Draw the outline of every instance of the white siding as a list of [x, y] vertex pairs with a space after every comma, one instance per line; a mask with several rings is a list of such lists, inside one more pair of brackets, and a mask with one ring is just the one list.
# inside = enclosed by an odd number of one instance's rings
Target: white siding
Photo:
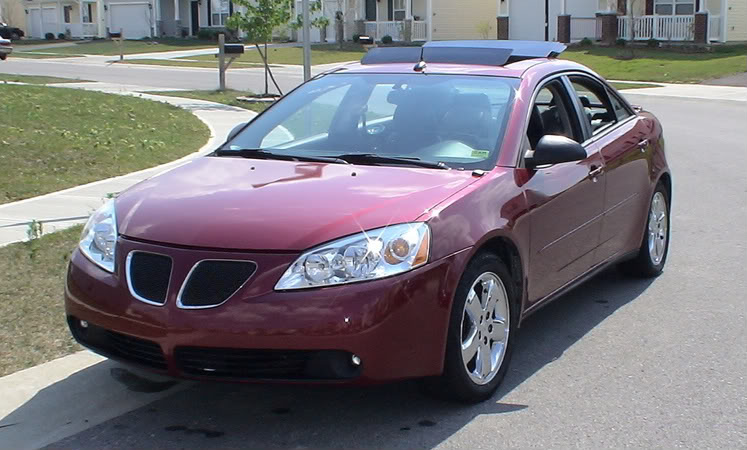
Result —
[[495, 39], [496, 35], [496, 19], [498, 12], [498, 3], [494, 0], [465, 0], [461, 1], [445, 0], [432, 0], [433, 12], [433, 40], [460, 39], [481, 39], [482, 37], [478, 29], [482, 23], [490, 26], [490, 38]]

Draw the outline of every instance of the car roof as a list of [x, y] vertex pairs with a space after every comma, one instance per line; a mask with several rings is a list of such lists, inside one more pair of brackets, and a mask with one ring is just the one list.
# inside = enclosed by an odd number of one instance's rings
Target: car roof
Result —
[[531, 74], [543, 76], [553, 72], [573, 70], [591, 72], [587, 67], [574, 62], [556, 59], [566, 49], [566, 45], [558, 42], [507, 40], [454, 40], [452, 41], [429, 41], [421, 46], [377, 47], [371, 48], [360, 61], [334, 70], [336, 72], [344, 71], [348, 73], [418, 73], [491, 76], [517, 78], [523, 78]]
[[[427, 64], [424, 73], [429, 74], [439, 74], [485, 76], [517, 78], [523, 78], [535, 72], [542, 76], [548, 74], [561, 71], [580, 71], [593, 73], [590, 69], [578, 63], [567, 60], [560, 60], [553, 58], [531, 58], [500, 66], [472, 64], [449, 64], [439, 63]], [[350, 73], [389, 74], [396, 73], [403, 74], [416, 72], [412, 63], [397, 63], [365, 64], [355, 62], [334, 69], [334, 73]]]

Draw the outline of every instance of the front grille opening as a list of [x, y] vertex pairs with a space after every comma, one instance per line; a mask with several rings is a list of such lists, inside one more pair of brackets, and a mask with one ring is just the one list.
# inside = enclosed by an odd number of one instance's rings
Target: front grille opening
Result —
[[160, 305], [163, 305], [166, 301], [172, 266], [172, 261], [170, 257], [157, 254], [137, 251], [129, 254], [127, 260], [127, 276], [130, 289], [132, 294], [139, 300]]
[[72, 316], [68, 316], [68, 323], [72, 334], [79, 343], [102, 355], [127, 362], [160, 370], [167, 370], [167, 362], [159, 344], [149, 340], [142, 339], [108, 330], [87, 322], [83, 326], [80, 320]]
[[360, 359], [355, 365], [352, 353], [335, 350], [293, 350], [241, 349], [194, 347], [176, 347], [174, 355], [177, 366], [185, 374], [203, 377], [231, 379], [302, 380], [334, 380], [349, 379], [360, 375], [361, 370]]
[[186, 280], [179, 298], [179, 306], [198, 308], [216, 306], [226, 301], [246, 282], [256, 269], [256, 264], [249, 261], [236, 261], [206, 260], [200, 262], [194, 267]]

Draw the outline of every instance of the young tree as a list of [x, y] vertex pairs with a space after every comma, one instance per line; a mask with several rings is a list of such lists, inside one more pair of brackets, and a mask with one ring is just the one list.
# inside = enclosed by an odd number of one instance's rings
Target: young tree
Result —
[[[227, 28], [243, 30], [247, 35], [248, 42], [254, 44], [256, 49], [263, 61], [265, 70], [265, 95], [269, 95], [269, 88], [268, 75], [278, 91], [282, 95], [281, 91], [273, 75], [268, 63], [267, 44], [271, 41], [273, 30], [277, 27], [287, 24], [291, 19], [291, 6], [292, 0], [233, 0], [234, 4], [243, 7], [244, 11], [235, 11], [227, 21]], [[264, 52], [260, 46], [260, 43], [264, 48]]]

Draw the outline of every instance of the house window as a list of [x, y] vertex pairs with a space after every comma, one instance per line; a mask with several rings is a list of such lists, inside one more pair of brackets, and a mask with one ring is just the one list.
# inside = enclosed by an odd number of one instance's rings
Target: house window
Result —
[[71, 23], [71, 14], [72, 6], [63, 6], [64, 22], [65, 23]]
[[211, 1], [211, 14], [212, 18], [211, 23], [212, 26], [225, 26], [225, 23], [230, 14], [229, 0], [215, 0]]
[[695, 4], [694, 0], [655, 0], [654, 9], [655, 14], [660, 15], [692, 15], [695, 11]]
[[405, 0], [393, 0], [393, 20], [398, 21], [405, 20], [406, 16], [406, 11]]

